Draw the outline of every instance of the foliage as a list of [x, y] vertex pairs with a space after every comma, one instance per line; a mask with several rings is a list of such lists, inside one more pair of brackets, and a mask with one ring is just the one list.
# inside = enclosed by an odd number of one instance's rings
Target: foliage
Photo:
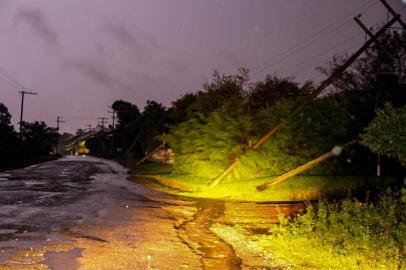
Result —
[[[342, 144], [352, 139], [347, 134], [350, 127], [353, 121], [347, 111], [334, 101], [332, 96], [316, 100], [314, 104], [298, 115], [288, 120], [279, 132], [274, 135], [273, 138], [260, 149], [248, 151], [245, 155], [241, 157], [241, 164], [235, 172], [234, 178], [248, 177], [270, 175], [278, 175], [294, 168], [331, 150], [333, 146]], [[254, 119], [254, 134], [257, 134], [256, 141], [259, 135], [265, 134], [268, 130], [289, 114], [293, 108], [293, 104], [284, 102], [260, 110]], [[343, 163], [336, 160], [328, 163], [319, 165], [317, 168], [307, 172], [315, 174], [330, 174], [342, 171]]]
[[[250, 178], [268, 175], [276, 175], [291, 169], [330, 150], [335, 145], [348, 141], [347, 132], [351, 125], [353, 120], [349, 114], [336, 102], [334, 97], [326, 97], [318, 99], [314, 104], [299, 115], [287, 121], [282, 130], [277, 133], [272, 140], [259, 150], [250, 150], [254, 143], [272, 127], [290, 114], [298, 100], [311, 92], [311, 87], [308, 83], [301, 87], [296, 83], [283, 79], [272, 77], [265, 82], [256, 84], [249, 93], [224, 102], [222, 106], [209, 113], [205, 110], [195, 112], [191, 118], [171, 128], [169, 134], [160, 138], [168, 142], [175, 154], [174, 171], [179, 174], [190, 174], [208, 181], [219, 174], [230, 162], [241, 156], [241, 165], [234, 172], [233, 179]], [[215, 84], [226, 84], [223, 80], [211, 82], [211, 89], [220, 89]], [[261, 100], [259, 96], [265, 92], [268, 86], [268, 99]], [[235, 92], [241, 93], [241, 85], [234, 84]], [[334, 169], [320, 168], [319, 172], [330, 172]], [[291, 88], [287, 94], [283, 91], [287, 85]], [[235, 77], [228, 75], [227, 80]], [[212, 102], [218, 102], [217, 98]]]
[[48, 155], [56, 145], [58, 137], [57, 129], [48, 127], [44, 122], [36, 122], [38, 121], [31, 123], [24, 122], [23, 127], [23, 152], [29, 156], [33, 156]]
[[114, 135], [114, 149], [121, 149], [121, 151], [127, 151], [133, 142], [139, 132], [139, 121], [141, 114], [137, 106], [127, 101], [117, 100], [112, 105], [112, 109], [116, 112], [117, 118], [117, 124], [116, 129]]
[[370, 148], [372, 152], [398, 158], [403, 165], [406, 166], [406, 106], [395, 109], [390, 104], [386, 104], [385, 108], [376, 110], [376, 116], [364, 131], [362, 135], [362, 144]]
[[290, 263], [296, 264], [298, 269], [399, 269], [404, 266], [404, 249], [406, 238], [406, 201], [401, 198], [399, 194], [387, 189], [376, 202], [367, 201], [363, 202], [353, 199], [347, 199], [339, 202], [331, 203], [324, 201], [308, 206], [306, 212], [293, 219], [280, 218], [280, 224], [271, 226], [267, 235], [253, 236], [258, 244], [266, 254], [272, 253], [272, 256], [281, 258]]
[[276, 76], [267, 75], [264, 81], [260, 81], [256, 83], [251, 87], [248, 99], [248, 104], [252, 110], [266, 108], [274, 105], [278, 102], [287, 101], [291, 102], [294, 104], [310, 94], [313, 88], [312, 83], [307, 81], [301, 88], [297, 82], [295, 82], [290, 78], [280, 78]]
[[[339, 98], [348, 111], [358, 120], [353, 129], [354, 134], [359, 134], [369, 123], [374, 116], [375, 108], [382, 108], [386, 102], [391, 102], [395, 107], [406, 106], [406, 48], [404, 45], [406, 42], [406, 31], [388, 31], [378, 38], [381, 45], [374, 44], [349, 68], [344, 73], [333, 82], [333, 91]], [[319, 68], [322, 72], [329, 75], [340, 65], [345, 61], [345, 57], [334, 57], [328, 68]]]
[[193, 114], [192, 110], [192, 106], [197, 100], [197, 94], [191, 93], [192, 92], [187, 92], [182, 96], [178, 99], [176, 101], [172, 102], [172, 106], [168, 109], [168, 117], [170, 121], [171, 124], [177, 124], [186, 120], [192, 118]]
[[213, 74], [211, 83], [206, 82], [202, 85], [202, 89], [194, 93], [187, 93], [177, 100], [173, 102], [172, 107], [168, 109], [168, 114], [172, 124], [177, 124], [190, 119], [198, 115], [202, 115], [206, 116], [218, 109], [220, 109], [225, 103], [229, 103], [239, 105], [242, 103], [247, 94], [245, 88], [248, 81], [248, 71], [244, 69], [240, 69], [237, 75], [229, 75], [221, 74], [216, 71]]
[[141, 149], [144, 153], [152, 151], [161, 143], [156, 140], [156, 136], [160, 135], [167, 132], [167, 128], [168, 118], [167, 114], [166, 109], [163, 105], [154, 101], [148, 100], [144, 108], [140, 118], [140, 128], [139, 132], [140, 136], [139, 141]]
[[215, 71], [212, 77], [212, 81], [203, 84], [203, 89], [197, 92], [197, 97], [196, 102], [193, 103], [191, 107], [191, 111], [198, 114], [202, 114], [206, 116], [216, 110], [221, 108], [224, 104], [228, 103], [229, 104], [240, 105], [243, 101], [246, 96], [246, 92], [244, 88], [248, 81], [248, 71], [244, 69], [240, 69], [238, 74], [234, 75], [230, 75], [220, 74], [219, 72]]
[[0, 169], [5, 169], [14, 167], [22, 164], [27, 161], [42, 160], [37, 157], [48, 156], [55, 146], [59, 135], [55, 129], [46, 126], [45, 122], [23, 123], [23, 133], [21, 139], [15, 131], [11, 123], [11, 116], [7, 108], [4, 104], [0, 103]]
[[117, 118], [118, 126], [124, 128], [126, 128], [128, 125], [135, 124], [140, 114], [139, 110], [137, 106], [128, 102], [120, 100], [116, 100], [112, 105], [112, 109], [117, 113]]
[[4, 104], [0, 103], [0, 168], [4, 168], [10, 165], [11, 161], [15, 159], [17, 155], [18, 139], [13, 127], [11, 124], [11, 116], [7, 108]]
[[241, 109], [237, 108], [231, 110], [232, 105], [227, 105], [207, 116], [200, 114], [174, 127], [170, 130], [169, 134], [162, 136], [162, 139], [167, 142], [175, 153], [175, 158], [174, 171], [180, 174], [192, 174], [201, 177], [207, 177], [209, 179], [219, 173], [228, 164], [230, 156], [236, 156], [242, 153], [244, 147], [247, 141], [246, 132], [249, 128], [250, 121], [247, 117], [243, 115]]

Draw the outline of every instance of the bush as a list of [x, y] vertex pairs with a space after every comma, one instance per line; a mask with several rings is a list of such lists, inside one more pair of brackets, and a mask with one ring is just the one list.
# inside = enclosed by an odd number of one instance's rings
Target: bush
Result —
[[392, 157], [398, 158], [401, 163], [406, 167], [406, 106], [395, 109], [390, 104], [386, 104], [384, 108], [376, 111], [376, 116], [368, 126], [362, 135], [362, 143], [369, 148], [373, 152], [378, 153]]
[[[341, 269], [400, 269], [404, 264], [406, 237], [406, 203], [404, 195], [406, 190], [402, 189], [403, 197], [398, 193], [388, 190], [375, 202], [361, 202], [355, 199], [347, 199], [340, 202], [332, 203], [321, 201], [313, 205], [309, 205], [305, 213], [292, 220], [281, 219], [281, 224], [272, 226], [269, 231], [269, 235], [259, 237], [258, 241], [265, 250], [271, 245], [277, 246], [281, 249], [289, 248], [291, 252], [305, 254], [306, 263], [315, 267]], [[296, 263], [300, 263], [300, 259], [296, 258]]]

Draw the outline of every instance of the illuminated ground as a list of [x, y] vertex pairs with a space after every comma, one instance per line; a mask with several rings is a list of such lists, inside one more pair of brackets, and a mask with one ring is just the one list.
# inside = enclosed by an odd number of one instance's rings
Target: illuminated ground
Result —
[[[128, 181], [125, 169], [113, 162], [87, 157], [68, 157], [59, 160], [0, 174], [0, 269], [123, 269], [275, 269], [270, 261], [259, 252], [254, 252], [240, 242], [231, 239], [230, 244], [223, 240], [228, 237], [221, 230], [217, 235], [213, 233], [217, 223], [230, 224], [237, 221], [244, 224], [244, 216], [254, 208], [259, 209], [254, 205], [229, 203], [178, 197], [161, 193], [145, 187], [136, 180]], [[273, 222], [266, 214], [271, 209], [264, 209], [255, 215], [256, 219], [248, 216], [249, 222]]]

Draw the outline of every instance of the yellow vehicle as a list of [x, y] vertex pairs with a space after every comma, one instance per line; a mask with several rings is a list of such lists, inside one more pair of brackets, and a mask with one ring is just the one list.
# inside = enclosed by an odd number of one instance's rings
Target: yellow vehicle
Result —
[[86, 155], [90, 153], [90, 149], [86, 147], [86, 141], [80, 141], [76, 150], [77, 150], [75, 154], [78, 155]]

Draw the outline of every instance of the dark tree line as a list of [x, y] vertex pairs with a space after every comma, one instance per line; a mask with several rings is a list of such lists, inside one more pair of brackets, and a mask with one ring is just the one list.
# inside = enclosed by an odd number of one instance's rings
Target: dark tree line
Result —
[[58, 138], [58, 134], [56, 129], [48, 127], [44, 122], [35, 122], [31, 123], [25, 122], [23, 124], [22, 134], [18, 134], [11, 123], [11, 115], [6, 106], [2, 103], [0, 103], [0, 170], [11, 168], [27, 163], [39, 157], [44, 157], [49, 155], [55, 146]]

